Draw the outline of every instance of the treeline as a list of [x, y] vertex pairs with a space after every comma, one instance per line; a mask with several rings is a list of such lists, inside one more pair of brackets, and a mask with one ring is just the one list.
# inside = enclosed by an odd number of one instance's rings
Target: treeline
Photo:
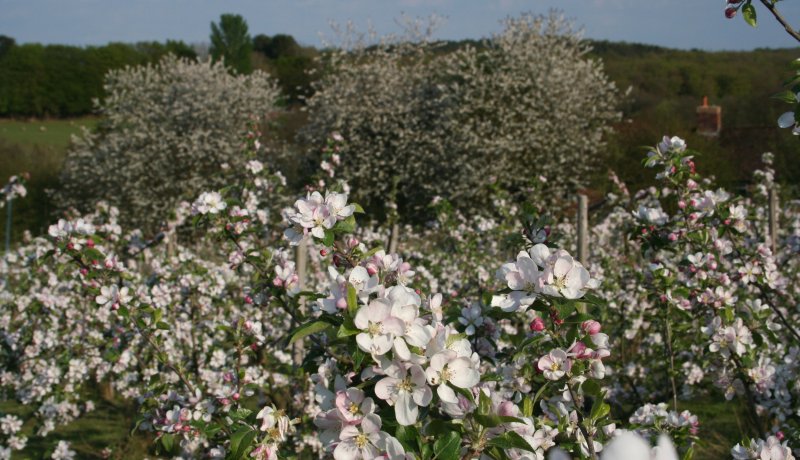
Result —
[[[783, 89], [783, 83], [795, 73], [789, 66], [798, 56], [800, 49], [761, 49], [738, 52], [709, 52], [697, 50], [676, 50], [647, 45], [605, 42], [593, 42], [592, 56], [603, 60], [607, 74], [623, 89], [630, 88], [630, 94], [622, 101], [623, 120], [615, 129], [609, 140], [607, 164], [620, 175], [636, 190], [652, 179], [641, 174], [639, 163], [643, 152], [640, 146], [652, 144], [654, 139], [666, 134], [683, 136], [694, 148], [705, 153], [699, 164], [705, 174], [716, 176], [720, 183], [732, 188], [743, 187], [749, 181], [753, 169], [760, 167], [761, 154], [770, 150], [776, 157], [777, 180], [794, 188], [800, 178], [800, 143], [790, 130], [777, 129], [777, 118], [792, 106], [770, 97]], [[705, 95], [710, 104], [722, 107], [722, 131], [718, 137], [708, 138], [697, 134], [697, 108]]]
[[[0, 35], [0, 117], [72, 117], [90, 114], [93, 109], [93, 99], [102, 97], [104, 77], [109, 70], [155, 62], [168, 53], [191, 59], [202, 57], [206, 50], [199, 50], [181, 41], [125, 43], [111, 43], [107, 45], [82, 47], [62, 45], [17, 44], [13, 38]], [[253, 38], [253, 51], [250, 57], [253, 68], [264, 70], [276, 77], [290, 102], [298, 102], [310, 92], [312, 77], [308, 72], [314, 65], [314, 57], [318, 52], [313, 48], [300, 46], [290, 35], [258, 35]]]
[[168, 53], [194, 58], [198, 55], [191, 47], [181, 41], [169, 41], [164, 44], [156, 42], [142, 42], [134, 44], [114, 43], [103, 46], [82, 47], [61, 45], [16, 44], [11, 37], [0, 36], [0, 117], [66, 117], [84, 115], [92, 112], [92, 99], [102, 96], [104, 76], [110, 69], [153, 62]]

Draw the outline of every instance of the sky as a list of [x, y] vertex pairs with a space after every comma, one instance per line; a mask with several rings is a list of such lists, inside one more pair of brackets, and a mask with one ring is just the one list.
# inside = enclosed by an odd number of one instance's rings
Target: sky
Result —
[[[284, 33], [292, 35], [304, 45], [320, 46], [322, 36], [331, 38], [331, 21], [342, 24], [351, 21], [362, 31], [371, 26], [382, 35], [400, 31], [395, 19], [404, 14], [413, 17], [439, 16], [443, 20], [433, 36], [444, 39], [483, 38], [501, 31], [501, 19], [524, 12], [545, 13], [557, 7], [581, 29], [586, 38], [643, 43], [683, 49], [728, 50], [748, 50], [761, 47], [780, 48], [798, 46], [763, 6], [757, 5], [759, 24], [754, 30], [738, 16], [731, 21], [724, 17], [725, 0], [312, 0], [0, 0], [0, 34], [11, 36], [19, 43], [39, 42], [48, 44], [99, 45], [114, 41], [121, 42], [181, 40], [191, 43], [207, 43], [211, 24], [223, 13], [240, 14], [247, 20], [251, 35]], [[785, 0], [778, 3], [783, 14], [796, 28], [800, 28], [800, 0]]]

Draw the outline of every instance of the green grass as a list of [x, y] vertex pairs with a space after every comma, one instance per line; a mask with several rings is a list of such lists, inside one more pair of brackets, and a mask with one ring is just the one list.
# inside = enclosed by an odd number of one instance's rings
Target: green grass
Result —
[[5, 119], [0, 121], [0, 139], [9, 143], [27, 146], [53, 147], [63, 152], [69, 144], [72, 135], [80, 133], [81, 127], [94, 128], [97, 123], [97, 118], [93, 117], [84, 117], [86, 118], [22, 121]]
[[[46, 232], [47, 226], [54, 221], [54, 205], [45, 190], [58, 188], [58, 179], [72, 134], [79, 134], [84, 126], [90, 129], [96, 126], [99, 119], [92, 117], [74, 119], [56, 120], [22, 121], [6, 119], [0, 119], [0, 187], [4, 185], [10, 176], [26, 172], [31, 175], [27, 185], [28, 196], [13, 203], [13, 216], [12, 241], [19, 241], [24, 230], [29, 230], [35, 235]], [[4, 241], [6, 229], [6, 209], [0, 213], [0, 244]]]
[[[130, 435], [137, 416], [136, 409], [132, 404], [118, 400], [106, 400], [98, 397], [94, 398], [96, 406], [93, 411], [64, 426], [59, 427], [45, 438], [32, 437], [35, 428], [32, 419], [23, 428], [23, 433], [30, 438], [24, 451], [14, 453], [13, 459], [37, 459], [48, 458], [60, 439], [70, 442], [72, 450], [76, 452], [76, 457], [82, 459], [97, 459], [108, 458], [118, 460], [127, 459], [160, 458], [151, 452], [152, 440], [150, 436], [137, 431]], [[0, 401], [0, 414], [12, 413], [26, 419], [33, 412], [31, 408], [14, 402]], [[111, 449], [111, 457], [103, 457], [103, 451], [106, 447]]]
[[726, 401], [720, 396], [716, 397], [699, 398], [686, 402], [679, 401], [679, 410], [689, 410], [692, 414], [697, 415], [700, 422], [699, 443], [695, 448], [695, 454], [692, 460], [713, 460], [730, 457], [730, 449], [736, 444], [748, 436], [746, 419], [744, 415], [744, 408], [739, 398], [731, 401]]

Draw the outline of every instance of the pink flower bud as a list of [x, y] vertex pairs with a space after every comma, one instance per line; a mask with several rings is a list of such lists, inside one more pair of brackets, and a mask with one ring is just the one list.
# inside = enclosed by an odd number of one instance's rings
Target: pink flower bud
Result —
[[341, 298], [337, 300], [336, 304], [337, 308], [343, 310], [347, 308], [347, 302], [345, 298]]
[[245, 295], [244, 300], [245, 303], [248, 304], [253, 304], [253, 299], [249, 295]]
[[691, 190], [692, 190], [696, 189], [698, 185], [694, 180], [690, 179], [688, 179], [686, 184], [687, 188]]
[[678, 203], [678, 207], [681, 209], [685, 209], [686, 207], [686, 202], [684, 200], [680, 200]]
[[673, 233], [670, 233], [668, 236], [669, 241], [673, 242], [677, 241], [678, 237], [677, 234]]
[[583, 343], [584, 342], [578, 341], [573, 344], [569, 351], [574, 354], [577, 358], [584, 358], [585, 356], [587, 346]]
[[232, 395], [232, 399], [235, 401], [238, 401], [240, 398], [240, 394], [237, 392]]
[[530, 329], [535, 332], [540, 332], [545, 329], [545, 324], [544, 322], [540, 317], [536, 317], [530, 324]]
[[592, 320], [588, 320], [583, 322], [581, 326], [583, 331], [591, 335], [598, 334], [601, 330], [601, 325], [598, 321]]
[[347, 240], [347, 246], [351, 249], [352, 249], [358, 246], [360, 242], [359, 241], [357, 238], [353, 237], [349, 237]]
[[277, 287], [279, 287], [283, 286], [283, 280], [279, 277], [275, 277], [273, 281], [273, 285]]
[[509, 401], [504, 401], [499, 404], [498, 409], [498, 415], [503, 416], [507, 416], [514, 417], [518, 415], [519, 409], [513, 402]]
[[783, 432], [781, 431], [777, 431], [776, 434], [776, 438], [780, 441], [782, 441], [783, 440], [785, 436]]
[[372, 263], [368, 263], [366, 266], [367, 271], [370, 276], [376, 275], [378, 273], [378, 269], [376, 265]]
[[322, 257], [326, 257], [328, 255], [328, 251], [324, 248], [319, 251], [319, 252]]

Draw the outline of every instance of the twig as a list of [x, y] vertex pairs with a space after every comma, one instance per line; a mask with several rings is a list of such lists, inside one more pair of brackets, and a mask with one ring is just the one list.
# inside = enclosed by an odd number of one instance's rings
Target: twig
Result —
[[577, 404], [577, 400], [573, 392], [571, 387], [567, 383], [567, 388], [573, 403], [578, 419], [578, 427], [580, 431], [583, 435], [586, 441], [591, 460], [596, 460], [597, 456], [593, 444], [593, 438], [588, 432], [584, 424], [585, 420], [581, 411]]
[[793, 37], [796, 41], [800, 42], [800, 33], [794, 30], [788, 22], [780, 13], [775, 6], [770, 0], [761, 0], [761, 2], [773, 15], [776, 19], [784, 28], [789, 35]]

